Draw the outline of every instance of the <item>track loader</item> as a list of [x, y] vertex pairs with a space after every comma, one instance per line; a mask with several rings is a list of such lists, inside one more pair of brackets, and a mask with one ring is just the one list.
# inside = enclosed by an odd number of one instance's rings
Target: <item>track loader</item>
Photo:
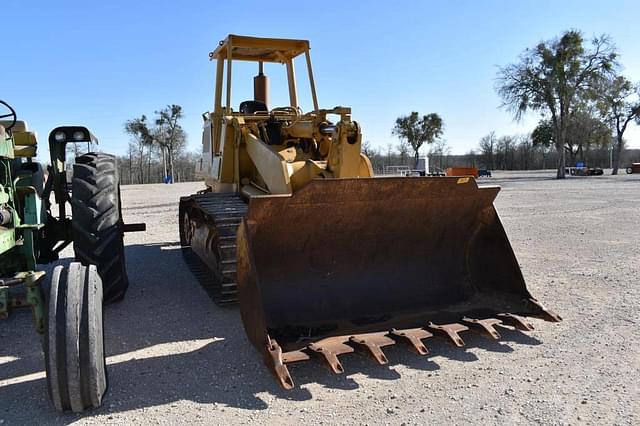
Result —
[[[499, 338], [497, 326], [511, 326], [521, 330], [533, 329], [526, 316], [557, 322], [561, 318], [544, 307], [528, 291], [515, 256], [493, 204], [499, 187], [478, 187], [473, 177], [374, 177], [370, 161], [361, 151], [361, 130], [348, 107], [319, 108], [307, 41], [229, 35], [208, 57], [217, 64], [213, 112], [204, 113], [203, 156], [196, 169], [205, 177], [206, 190], [181, 199], [179, 212], [180, 238], [184, 253], [208, 291], [219, 304], [239, 301], [245, 332], [281, 385], [288, 390], [294, 386], [287, 364], [317, 358], [338, 374], [344, 370], [337, 356], [361, 350], [380, 364], [388, 363], [382, 347], [403, 342], [420, 355], [428, 353], [423, 340], [437, 334], [458, 346], [463, 346], [462, 333], [472, 329], [492, 338]], [[259, 73], [254, 79], [254, 98], [240, 103], [237, 111], [232, 108], [231, 86], [232, 66], [240, 61], [256, 62]], [[284, 64], [288, 85], [288, 106], [270, 106], [264, 64]], [[299, 108], [294, 58], [304, 58], [313, 109], [305, 114]]]

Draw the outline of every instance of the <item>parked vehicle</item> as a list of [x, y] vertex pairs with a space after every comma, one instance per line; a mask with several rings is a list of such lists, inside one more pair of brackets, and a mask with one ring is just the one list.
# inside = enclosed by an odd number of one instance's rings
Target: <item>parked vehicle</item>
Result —
[[[99, 406], [107, 389], [102, 312], [103, 301], [114, 301], [123, 298], [128, 286], [124, 256], [123, 233], [128, 230], [143, 230], [145, 224], [125, 225], [122, 220], [117, 171], [115, 156], [93, 151], [76, 157], [71, 178], [66, 169], [66, 143], [94, 145], [98, 141], [85, 126], [68, 126], [55, 128], [49, 135], [51, 163], [46, 180], [42, 165], [36, 161], [38, 143], [36, 133], [29, 131], [26, 122], [17, 120], [17, 114], [8, 103], [0, 101], [7, 112], [0, 114], [0, 254], [0, 319], [8, 317], [13, 310], [27, 308], [33, 312], [36, 332], [42, 335], [48, 389], [56, 410], [80, 412], [88, 408]], [[52, 273], [49, 286], [43, 286], [46, 273], [36, 265], [56, 261], [61, 251], [72, 242], [77, 262], [72, 262], [68, 268], [56, 266]], [[56, 214], [52, 209], [51, 194], [55, 199]], [[67, 215], [70, 206], [72, 218]]]
[[632, 164], [626, 167], [626, 173], [629, 174], [633, 174], [640, 173], [640, 163], [632, 163]]
[[[180, 199], [180, 240], [186, 257], [207, 290], [218, 303], [239, 302], [245, 332], [283, 388], [290, 389], [295, 385], [286, 365], [319, 357], [337, 374], [344, 371], [338, 357], [361, 349], [382, 365], [388, 362], [382, 348], [402, 341], [423, 356], [427, 350], [422, 340], [439, 333], [458, 346], [465, 345], [459, 334], [473, 328], [494, 339], [500, 338], [494, 326], [504, 323], [527, 330], [531, 326], [521, 316], [533, 316], [556, 322], [561, 318], [542, 306], [527, 290], [520, 267], [493, 204], [500, 188], [478, 187], [473, 176], [431, 177], [373, 177], [372, 166], [361, 148], [362, 130], [347, 107], [320, 109], [316, 96], [308, 41], [263, 38], [229, 35], [208, 56], [217, 63], [214, 111], [204, 114], [203, 155], [199, 170], [206, 182], [202, 191]], [[232, 110], [231, 87], [232, 61], [255, 61], [259, 73], [254, 79], [254, 97]], [[282, 64], [287, 74], [289, 103], [284, 106], [269, 106], [263, 62]], [[293, 59], [300, 55], [305, 56], [313, 109], [305, 113], [298, 106]]]

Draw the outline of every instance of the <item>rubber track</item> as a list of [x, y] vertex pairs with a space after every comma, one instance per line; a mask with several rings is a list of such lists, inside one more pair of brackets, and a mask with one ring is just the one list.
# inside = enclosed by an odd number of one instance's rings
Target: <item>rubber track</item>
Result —
[[183, 255], [192, 272], [215, 303], [222, 305], [235, 303], [238, 299], [237, 292], [236, 255], [236, 235], [242, 219], [246, 214], [248, 206], [237, 193], [205, 193], [192, 195], [187, 210], [188, 216], [197, 222], [204, 222], [215, 229], [215, 247], [214, 252], [218, 262], [218, 269], [213, 271], [188, 247], [183, 247]]

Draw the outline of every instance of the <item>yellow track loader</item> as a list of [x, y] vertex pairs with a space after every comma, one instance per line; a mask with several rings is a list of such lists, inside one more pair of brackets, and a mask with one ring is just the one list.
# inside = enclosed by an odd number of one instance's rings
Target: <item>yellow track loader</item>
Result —
[[[286, 364], [318, 358], [337, 374], [344, 371], [337, 356], [361, 350], [383, 365], [388, 362], [381, 348], [401, 342], [420, 355], [428, 352], [422, 340], [438, 334], [458, 346], [464, 345], [461, 333], [471, 330], [499, 339], [498, 326], [508, 325], [524, 331], [533, 328], [525, 316], [560, 322], [560, 317], [542, 306], [528, 291], [516, 259], [493, 204], [499, 187], [478, 187], [473, 177], [374, 177], [369, 159], [361, 152], [361, 131], [347, 107], [319, 109], [307, 41], [229, 35], [209, 56], [217, 65], [213, 113], [204, 113], [203, 156], [197, 168], [205, 178], [206, 190], [181, 199], [179, 217], [181, 242], [185, 255], [210, 294], [219, 304], [239, 301], [244, 330], [284, 389], [294, 386]], [[254, 79], [254, 98], [240, 103], [237, 112], [232, 107], [231, 87], [232, 66], [240, 61], [257, 62], [258, 74]], [[264, 64], [284, 64], [288, 85], [288, 106], [270, 106]], [[294, 59], [304, 55], [313, 109], [305, 113], [299, 108]]]

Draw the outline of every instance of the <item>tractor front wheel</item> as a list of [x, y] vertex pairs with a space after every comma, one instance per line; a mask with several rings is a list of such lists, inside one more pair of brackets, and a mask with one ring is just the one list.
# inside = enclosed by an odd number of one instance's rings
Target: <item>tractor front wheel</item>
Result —
[[89, 153], [76, 158], [73, 170], [72, 193], [71, 201], [73, 219], [72, 224], [74, 248], [76, 259], [86, 265], [92, 264], [96, 265], [104, 286], [104, 300], [106, 304], [121, 300], [125, 295], [128, 285], [124, 252], [123, 229], [120, 201], [120, 190], [115, 157], [105, 153]]
[[52, 275], [46, 320], [44, 346], [47, 382], [50, 396], [57, 410], [81, 412], [87, 409], [99, 407], [107, 388], [107, 382], [104, 347], [102, 307], [102, 283], [95, 265], [86, 266], [74, 261], [68, 268], [57, 266]]

